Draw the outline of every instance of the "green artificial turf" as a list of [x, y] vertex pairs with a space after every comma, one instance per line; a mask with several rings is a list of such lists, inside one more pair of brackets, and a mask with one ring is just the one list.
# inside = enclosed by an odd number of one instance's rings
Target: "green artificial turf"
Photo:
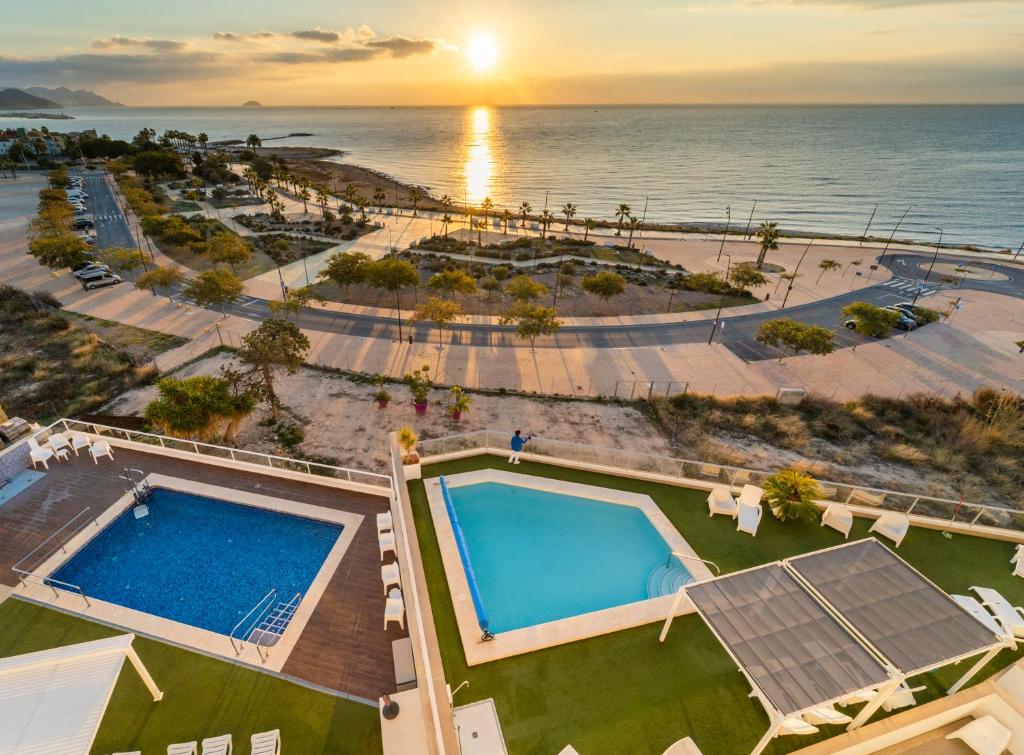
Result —
[[[654, 624], [467, 668], [422, 482], [413, 482], [409, 487], [447, 679], [453, 688], [466, 679], [471, 684], [456, 695], [456, 706], [493, 696], [510, 754], [556, 753], [568, 743], [586, 755], [659, 755], [677, 739], [689, 735], [705, 753], [749, 753], [767, 729], [767, 718], [759, 704], [748, 697], [750, 689], [732, 661], [696, 615], [677, 618], [664, 645], [657, 642], [661, 624]], [[715, 561], [725, 573], [845, 542], [837, 531], [814, 524], [781, 523], [769, 514], [763, 518], [756, 538], [736, 531], [735, 521], [726, 517], [708, 518], [705, 492], [533, 463], [523, 462], [516, 472], [650, 494], [700, 557]], [[940, 532], [914, 528], [897, 553], [948, 592], [963, 592], [975, 584], [996, 588], [1017, 605], [1024, 600], [1024, 583], [1011, 576], [1012, 544], [958, 535], [946, 540]], [[425, 478], [491, 467], [507, 468], [504, 458], [477, 456], [424, 468]], [[914, 679], [914, 685], [927, 684], [930, 689], [916, 696], [920, 702], [937, 697], [968, 668], [962, 664]], [[767, 752], [780, 754], [815, 742], [816, 737], [776, 738]], [[976, 679], [980, 680], [1021, 656], [1004, 650]], [[870, 522], [857, 518], [850, 540], [866, 537]], [[842, 727], [823, 727], [819, 739], [843, 733]]]
[[[283, 752], [297, 754], [380, 753], [382, 749], [378, 713], [374, 707], [318, 692], [270, 675], [150, 640], [137, 637], [133, 645], [164, 694], [163, 700], [155, 703], [133, 668], [126, 661], [91, 752], [97, 755], [120, 751], [165, 752], [168, 744], [231, 733], [236, 753], [247, 753], [251, 733], [280, 728]], [[116, 630], [17, 599], [9, 599], [0, 605], [0, 658], [112, 636]]]

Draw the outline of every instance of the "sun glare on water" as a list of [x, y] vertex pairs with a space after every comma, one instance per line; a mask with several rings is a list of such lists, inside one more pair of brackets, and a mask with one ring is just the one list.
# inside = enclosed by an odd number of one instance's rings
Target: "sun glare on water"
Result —
[[466, 48], [466, 55], [472, 67], [479, 72], [486, 72], [491, 70], [496, 66], [498, 55], [498, 46], [494, 37], [486, 33], [479, 33], [472, 38]]

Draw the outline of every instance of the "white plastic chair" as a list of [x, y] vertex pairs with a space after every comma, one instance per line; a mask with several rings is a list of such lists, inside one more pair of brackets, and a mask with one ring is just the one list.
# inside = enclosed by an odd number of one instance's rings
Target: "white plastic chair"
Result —
[[828, 526], [842, 533], [847, 540], [853, 524], [853, 514], [845, 504], [837, 503], [829, 504], [822, 516], [821, 523], [822, 527]]
[[202, 755], [232, 755], [232, 738], [230, 734], [227, 734], [214, 737], [202, 739]]
[[760, 503], [754, 504], [740, 502], [738, 515], [737, 530], [741, 532], [746, 532], [755, 537], [763, 514], [763, 509]]
[[27, 441], [30, 449], [30, 458], [34, 468], [37, 462], [43, 464], [44, 468], [48, 470], [48, 460], [55, 456], [54, 452], [49, 448], [41, 447], [35, 438], [29, 437]]
[[838, 711], [831, 705], [822, 705], [805, 712], [802, 716], [803, 720], [812, 725], [832, 725], [847, 724], [853, 721], [851, 717]]
[[95, 464], [98, 464], [98, 458], [102, 456], [108, 457], [112, 460], [114, 460], [111, 448], [108, 441], [104, 440], [98, 440], [90, 445], [89, 451]]
[[389, 551], [393, 553], [397, 556], [395, 537], [393, 532], [379, 532], [378, 536], [381, 559], [383, 560], [386, 553]]
[[393, 588], [389, 594], [386, 602], [384, 614], [384, 628], [386, 632], [390, 622], [395, 622], [399, 624], [400, 628], [404, 629], [404, 622], [405, 608], [401, 590], [397, 588]]
[[897, 690], [890, 695], [882, 704], [883, 709], [888, 712], [902, 708], [916, 705], [915, 693], [922, 692], [928, 688], [924, 685], [914, 688], [910, 688], [904, 681]]
[[999, 592], [990, 588], [973, 586], [969, 588], [976, 593], [981, 600], [982, 605], [988, 609], [1006, 632], [1019, 639], [1024, 639], [1024, 609], [1018, 606], [1014, 606]]
[[77, 456], [80, 449], [87, 449], [91, 446], [91, 441], [85, 433], [77, 431], [70, 432], [71, 447], [75, 454]]
[[393, 523], [391, 511], [377, 514], [376, 521], [379, 535], [380, 533], [393, 530]]
[[990, 715], [986, 715], [947, 735], [946, 740], [959, 739], [972, 750], [980, 755], [1002, 755], [1008, 746], [1012, 735], [1011, 731]]
[[58, 458], [62, 458], [66, 460], [69, 456], [68, 451], [71, 447], [70, 443], [63, 433], [58, 432], [50, 435], [48, 442], [48, 446]]
[[738, 505], [727, 487], [714, 487], [708, 496], [709, 516], [713, 516], [717, 513], [736, 518], [738, 515]]
[[838, 704], [843, 707], [873, 700], [879, 694], [877, 690], [869, 689], [853, 693], [839, 700]]
[[172, 744], [167, 746], [167, 755], [198, 755], [197, 741], [192, 741], [192, 742]]
[[759, 505], [764, 495], [763, 489], [757, 486], [750, 484], [745, 484], [741, 490], [740, 496], [737, 500], [740, 504], [755, 505]]
[[251, 735], [251, 755], [280, 755], [281, 751], [281, 746], [280, 731], [276, 729], [266, 732], [258, 733]]
[[1017, 576], [1024, 577], [1024, 559], [1019, 559], [1014, 565], [1012, 576]]
[[401, 589], [401, 581], [400, 568], [397, 562], [395, 562], [381, 566], [381, 574], [385, 595], [387, 595], [391, 586], [396, 586]]
[[795, 716], [783, 720], [777, 730], [779, 735], [806, 735], [818, 733], [819, 729], [803, 720], [802, 718]]
[[870, 527], [869, 532], [875, 532], [893, 541], [896, 547], [898, 548], [909, 530], [910, 524], [909, 518], [906, 514], [895, 512], [892, 512], [881, 515]]

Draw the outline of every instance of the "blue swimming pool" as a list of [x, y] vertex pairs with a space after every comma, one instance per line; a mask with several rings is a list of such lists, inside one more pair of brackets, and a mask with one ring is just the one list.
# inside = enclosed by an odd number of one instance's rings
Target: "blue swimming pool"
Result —
[[[671, 549], [639, 508], [505, 484], [488, 482], [450, 488], [450, 495], [462, 530], [492, 632], [499, 633], [639, 601], [650, 597], [651, 577], [665, 566]], [[674, 561], [673, 574], [690, 576]]]
[[154, 488], [148, 516], [137, 520], [129, 508], [53, 574], [53, 578], [79, 586], [91, 597], [225, 635], [274, 587], [283, 602], [307, 590], [343, 530], [341, 526], [162, 488]]

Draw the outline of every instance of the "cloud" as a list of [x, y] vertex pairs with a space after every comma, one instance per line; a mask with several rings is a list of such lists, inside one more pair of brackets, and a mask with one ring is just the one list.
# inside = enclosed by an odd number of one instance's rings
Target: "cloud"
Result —
[[130, 54], [126, 53], [106, 54], [85, 53], [34, 60], [0, 56], [0, 80], [17, 85], [30, 85], [41, 82], [92, 85], [115, 82], [151, 84], [217, 78], [225, 72], [222, 57], [215, 53], [194, 51], [153, 54]]
[[369, 40], [364, 43], [367, 47], [377, 50], [384, 50], [390, 53], [393, 58], [406, 58], [418, 55], [427, 55], [432, 53], [440, 47], [440, 43], [434, 40], [426, 39], [412, 39], [401, 36], [394, 36], [386, 38]]
[[789, 5], [802, 6], [819, 6], [868, 10], [882, 10], [934, 5], [948, 5], [977, 6], [985, 4], [1017, 4], [1021, 0], [751, 0], [751, 4], [772, 4], [778, 2]]
[[213, 39], [220, 41], [243, 42], [260, 39], [267, 39], [277, 36], [274, 32], [264, 31], [248, 33], [224, 32], [217, 31], [213, 36]]
[[139, 47], [162, 51], [174, 51], [183, 50], [186, 46], [185, 42], [170, 40], [125, 37], [120, 35], [115, 35], [106, 39], [96, 39], [92, 42], [91, 47], [102, 50], [120, 47]]
[[322, 30], [318, 28], [316, 29], [296, 31], [289, 33], [289, 36], [299, 39], [316, 41], [326, 43], [337, 42], [341, 40], [341, 36], [338, 32]]

